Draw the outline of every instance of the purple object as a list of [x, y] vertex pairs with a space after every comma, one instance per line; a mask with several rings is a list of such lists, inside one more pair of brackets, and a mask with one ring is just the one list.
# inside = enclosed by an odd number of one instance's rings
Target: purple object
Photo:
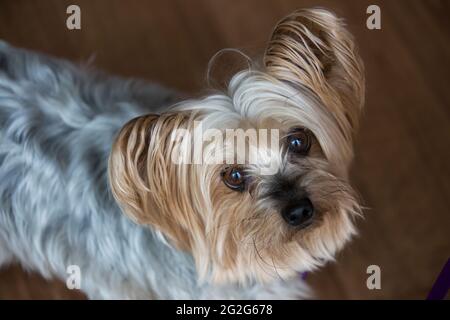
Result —
[[435, 282], [430, 292], [427, 297], [427, 300], [441, 300], [445, 298], [450, 288], [450, 259], [448, 259], [441, 272]]

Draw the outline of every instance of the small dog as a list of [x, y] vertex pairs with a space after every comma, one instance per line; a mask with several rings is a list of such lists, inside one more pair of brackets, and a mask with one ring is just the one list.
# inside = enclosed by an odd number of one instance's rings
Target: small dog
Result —
[[[66, 62], [0, 44], [0, 266], [14, 261], [47, 277], [55, 276], [66, 280], [68, 266], [77, 265], [81, 272], [81, 289], [91, 298], [214, 299], [287, 299], [308, 298], [309, 291], [297, 273], [312, 270], [332, 259], [355, 232], [353, 220], [362, 210], [348, 181], [348, 170], [353, 154], [352, 145], [364, 99], [364, 81], [363, 66], [351, 36], [340, 19], [324, 9], [298, 10], [276, 24], [261, 64], [239, 72], [231, 78], [226, 92], [217, 92], [203, 98], [175, 103], [178, 96], [173, 92], [153, 84], [110, 77], [78, 67]], [[236, 158], [246, 150], [264, 155], [234, 163], [193, 162], [187, 160], [194, 152], [185, 137], [196, 132], [198, 125], [222, 133], [228, 130], [277, 130], [280, 139], [257, 149], [248, 138], [243, 146], [231, 147], [234, 136], [201, 141], [202, 161], [221, 153]], [[271, 163], [272, 173], [261, 173], [267, 164]], [[174, 132], [184, 132], [184, 138], [174, 137]], [[173, 162], [174, 150], [182, 162]]]

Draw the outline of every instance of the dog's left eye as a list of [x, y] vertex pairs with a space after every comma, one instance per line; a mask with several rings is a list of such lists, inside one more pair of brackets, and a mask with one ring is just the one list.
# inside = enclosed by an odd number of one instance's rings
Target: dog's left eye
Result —
[[243, 191], [245, 188], [245, 173], [243, 168], [238, 166], [231, 166], [224, 169], [221, 174], [222, 178], [223, 181], [226, 186], [233, 190], [239, 191]]
[[311, 136], [309, 132], [305, 129], [301, 128], [297, 128], [292, 130], [291, 131], [287, 138], [288, 147], [290, 151], [301, 155], [305, 155], [309, 152], [311, 145]]

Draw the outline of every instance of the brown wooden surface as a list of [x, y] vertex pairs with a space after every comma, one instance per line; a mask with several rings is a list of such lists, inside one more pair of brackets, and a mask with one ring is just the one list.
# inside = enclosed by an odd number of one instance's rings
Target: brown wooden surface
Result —
[[[449, 63], [450, 59], [449, 24], [450, 1], [375, 1], [382, 9], [382, 30], [370, 31], [365, 26], [367, 6], [373, 1], [227, 0], [120, 1], [104, 0], [77, 1], [43, 0], [0, 0], [0, 37], [16, 45], [49, 53], [76, 61], [84, 61], [94, 56], [96, 65], [113, 73], [149, 79], [189, 92], [198, 92], [204, 85], [205, 71], [209, 58], [218, 50], [225, 47], [241, 48], [253, 54], [261, 51], [275, 21], [297, 8], [320, 6], [332, 9], [347, 19], [349, 27], [356, 36], [367, 70], [367, 105], [356, 150], [353, 179], [366, 204], [365, 219], [359, 221], [360, 235], [337, 258], [337, 262], [309, 275], [307, 281], [314, 287], [319, 298], [368, 299], [412, 298], [417, 299], [425, 298], [439, 272], [450, 255], [450, 124]], [[21, 299], [50, 298], [82, 298], [81, 293], [66, 291], [62, 282], [48, 282], [36, 275], [28, 275], [15, 266], [0, 272], [0, 298]], [[66, 8], [70, 4], [79, 4], [82, 11], [82, 31], [70, 31], [65, 28]], [[366, 267], [372, 264], [380, 265], [382, 273], [382, 290], [368, 290], [366, 286]]]

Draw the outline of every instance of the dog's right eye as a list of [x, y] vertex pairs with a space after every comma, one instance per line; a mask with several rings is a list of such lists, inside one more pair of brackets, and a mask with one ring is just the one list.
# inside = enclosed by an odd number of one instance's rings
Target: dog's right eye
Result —
[[229, 166], [231, 167], [227, 167], [221, 172], [221, 176], [223, 181], [226, 186], [233, 190], [239, 191], [243, 191], [245, 188], [245, 179], [246, 181], [245, 173], [243, 168], [238, 166]]

